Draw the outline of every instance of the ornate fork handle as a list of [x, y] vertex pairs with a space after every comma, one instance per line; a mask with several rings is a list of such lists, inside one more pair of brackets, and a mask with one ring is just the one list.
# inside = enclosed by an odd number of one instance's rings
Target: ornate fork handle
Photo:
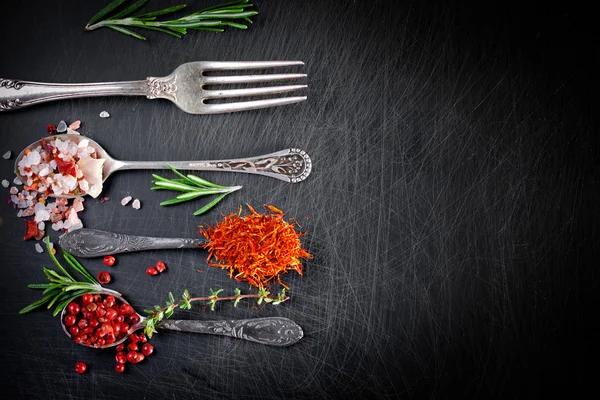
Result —
[[175, 77], [158, 78], [150, 77], [142, 81], [131, 81], [96, 83], [62, 84], [34, 82], [0, 78], [0, 112], [12, 110], [40, 103], [58, 100], [85, 97], [108, 96], [145, 96], [150, 99], [161, 97], [162, 98], [174, 99], [176, 90]]
[[181, 238], [159, 238], [128, 235], [91, 229], [82, 228], [68, 233], [59, 239], [59, 243], [61, 247], [70, 253], [78, 257], [89, 258], [135, 251], [165, 249], [184, 248], [198, 248], [206, 243], [203, 239]]
[[261, 156], [240, 159], [201, 161], [167, 161], [163, 162], [145, 161], [120, 161], [115, 170], [140, 169], [167, 169], [168, 164], [178, 169], [187, 170], [222, 171], [238, 172], [262, 175], [271, 177], [291, 183], [297, 183], [306, 179], [310, 173], [312, 168], [312, 163], [308, 154], [304, 150], [293, 148]]
[[268, 317], [264, 318], [260, 318], [241, 320], [217, 321], [170, 320], [164, 320], [158, 326], [159, 328], [177, 331], [211, 334], [228, 336], [267, 345], [282, 347], [291, 345], [299, 341], [303, 336], [302, 328], [293, 321], [289, 319], [281, 317]]

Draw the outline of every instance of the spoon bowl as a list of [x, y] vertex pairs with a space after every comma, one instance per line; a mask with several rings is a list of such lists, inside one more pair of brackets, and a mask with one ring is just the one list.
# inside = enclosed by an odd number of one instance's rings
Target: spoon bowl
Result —
[[[282, 317], [264, 317], [249, 319], [208, 321], [186, 320], [163, 320], [156, 325], [157, 329], [228, 336], [253, 342], [278, 347], [286, 347], [299, 341], [303, 336], [303, 329], [290, 319]], [[133, 314], [138, 317], [139, 321], [131, 325], [124, 336], [112, 343], [103, 345], [90, 345], [80, 342], [76, 342], [87, 347], [104, 349], [117, 346], [125, 341], [134, 333], [144, 328], [144, 322], [148, 319], [138, 314], [132, 306]], [[106, 289], [101, 291], [88, 293], [94, 295], [111, 295], [115, 297], [116, 303], [120, 305], [125, 304], [131, 306], [119, 293], [112, 290]], [[60, 315], [62, 328], [66, 335], [73, 340], [75, 340], [65, 323], [65, 317], [69, 314], [68, 307], [64, 307]], [[80, 302], [82, 295], [75, 298], [72, 302]]]
[[[171, 166], [177, 169], [186, 170], [236, 172], [267, 176], [291, 183], [298, 183], [306, 179], [310, 174], [312, 167], [311, 159], [305, 151], [296, 148], [286, 149], [281, 151], [260, 156], [236, 159], [213, 160], [203, 161], [125, 161], [114, 159], [96, 141], [84, 136], [72, 134], [62, 134], [49, 137], [49, 140], [55, 139], [68, 140], [78, 143], [85, 139], [89, 141], [89, 146], [95, 149], [99, 158], [105, 159], [102, 172], [102, 182], [104, 183], [110, 175], [119, 170], [144, 169], [167, 169]], [[26, 147], [16, 158], [14, 167], [15, 173], [23, 183], [28, 179], [19, 173], [18, 164], [29, 150], [33, 150], [42, 145], [42, 139]], [[51, 194], [50, 197], [74, 198], [76, 195], [57, 195]], [[223, 189], [224, 192], [231, 189]], [[238, 186], [236, 190], [242, 187]]]
[[[147, 318], [139, 314], [132, 308], [139, 319], [139, 321], [130, 326], [126, 334], [121, 338], [113, 343], [100, 346], [93, 346], [80, 342], [77, 343], [87, 347], [98, 348], [108, 348], [117, 346], [122, 343], [125, 342], [130, 335], [144, 328], [143, 323]], [[88, 293], [94, 295], [98, 294], [103, 295], [112, 295], [120, 304], [118, 305], [125, 304], [132, 306], [125, 299], [116, 292], [109, 290], [105, 290], [101, 291]], [[65, 307], [60, 314], [61, 322], [61, 326], [66, 335], [73, 340], [74, 338], [65, 324], [65, 318], [68, 313], [67, 307]], [[83, 295], [74, 298], [73, 302], [79, 301]]]

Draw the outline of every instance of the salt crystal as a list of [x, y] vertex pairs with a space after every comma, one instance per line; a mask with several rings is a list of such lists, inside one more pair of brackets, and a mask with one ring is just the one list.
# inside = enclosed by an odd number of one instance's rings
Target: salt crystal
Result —
[[69, 126], [67, 129], [67, 134], [76, 135], [80, 135], [80, 133], [75, 130], [70, 128]]
[[8, 188], [8, 187], [10, 184], [11, 183], [7, 180], [5, 179], [3, 180], [2, 181], [2, 185], [4, 188]]
[[123, 206], [124, 206], [128, 204], [132, 199], [131, 195], [126, 197], [121, 200], [122, 207]]
[[84, 192], [88, 192], [89, 190], [89, 183], [84, 179], [83, 179], [79, 181], [79, 185], [80, 189]]
[[78, 143], [78, 147], [80, 148], [84, 148], [88, 146], [89, 145], [89, 141], [88, 139], [84, 139], [82, 140]]
[[35, 221], [39, 223], [39, 222], [49, 220], [50, 216], [48, 211], [44, 210], [40, 211], [35, 213]]
[[15, 195], [11, 195], [11, 197], [10, 197], [12, 202], [16, 204], [20, 201], [19, 200], [17, 196]]
[[51, 171], [49, 167], [47, 166], [45, 166], [39, 171], [38, 175], [43, 177], [48, 175]]
[[23, 211], [24, 210], [19, 210], [17, 214], [17, 217], [20, 217], [18, 218], [22, 217]]
[[22, 181], [18, 178], [20, 177], [16, 177], [13, 181], [14, 184], [18, 185], [22, 185]]
[[75, 198], [73, 201], [73, 204], [72, 208], [75, 212], [79, 212], [84, 210], [84, 207], [82, 202], [79, 198]]
[[56, 223], [53, 223], [51, 227], [55, 231], [61, 230], [63, 227], [63, 221], [60, 221]]
[[106, 118], [110, 117], [110, 114], [108, 112], [104, 111], [103, 111], [98, 115], [102, 118]]
[[43, 253], [43, 249], [41, 245], [38, 243], [36, 243], [35, 246], [36, 251], [39, 253]]
[[141, 208], [141, 204], [139, 199], [135, 199], [132, 204], [132, 207], [135, 209], [139, 210]]
[[45, 222], [41, 221], [38, 224], [38, 229], [40, 230], [44, 230], [45, 228]]
[[80, 120], [77, 120], [73, 122], [69, 125], [69, 128], [76, 130], [80, 128], [81, 122]]
[[66, 131], [67, 130], [67, 126], [65, 121], [61, 120], [57, 127], [57, 132], [61, 133]]
[[46, 208], [44, 204], [40, 203], [36, 203], [36, 206], [35, 204], [34, 209], [36, 213], [40, 211], [45, 209]]
[[7, 152], [3, 154], [3, 158], [7, 160], [10, 159], [12, 153], [10, 152], [12, 151], [7, 151]]
[[9, 191], [11, 195], [16, 195], [18, 193], [18, 189], [14, 186], [10, 188]]
[[40, 163], [41, 159], [40, 153], [37, 151], [33, 151], [29, 153], [28, 158], [30, 165], [36, 165]]

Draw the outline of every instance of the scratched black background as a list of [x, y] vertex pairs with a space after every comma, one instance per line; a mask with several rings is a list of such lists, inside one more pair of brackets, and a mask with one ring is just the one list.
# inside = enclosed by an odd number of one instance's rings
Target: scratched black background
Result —
[[[236, 398], [533, 398], [563, 390], [575, 399], [591, 386], [598, 347], [591, 323], [597, 313], [598, 200], [597, 135], [599, 37], [593, 27], [567, 9], [511, 9], [505, 5], [470, 8], [439, 2], [256, 1], [260, 13], [251, 29], [217, 34], [194, 32], [181, 40], [152, 32], [145, 43], [106, 29], [85, 34], [82, 26], [106, 1], [21, 1], [3, 5], [0, 33], [0, 77], [53, 82], [118, 81], [166, 75], [180, 63], [199, 60], [304, 60], [307, 77], [309, 101], [281, 108], [214, 116], [189, 116], [167, 102], [132, 98], [81, 99], [46, 104], [0, 115], [1, 153], [12, 149], [11, 161], [0, 160], [0, 178], [11, 178], [15, 154], [44, 134], [46, 124], [81, 119], [83, 133], [99, 141], [115, 158], [139, 160], [209, 159], [263, 154], [292, 146], [306, 149], [314, 160], [314, 171], [307, 181], [296, 186], [257, 176], [210, 173], [201, 175], [218, 182], [245, 186], [204, 217], [192, 217], [198, 203], [162, 208], [157, 205], [169, 195], [150, 191], [149, 171], [121, 172], [111, 177], [104, 191], [110, 202], [88, 199], [81, 217], [87, 227], [158, 236], [195, 236], [198, 224], [213, 222], [243, 204], [274, 204], [302, 222], [306, 246], [315, 258], [305, 264], [305, 276], [286, 275], [293, 300], [279, 307], [252, 308], [250, 304], [221, 304], [214, 313], [198, 307], [180, 318], [213, 319], [282, 315], [293, 319], [304, 328], [305, 338], [292, 348], [276, 349], [232, 339], [180, 333], [161, 333], [153, 339], [157, 353], [121, 376], [114, 371], [114, 351], [97, 351], [73, 344], [62, 333], [58, 319], [43, 311], [19, 317], [17, 311], [40, 296], [25, 285], [45, 280], [40, 267], [51, 265], [47, 254], [36, 254], [33, 241], [23, 242], [24, 224], [8, 204], [0, 206], [0, 236], [2, 245], [0, 386], [8, 398], [184, 398], [213, 399]], [[222, 272], [205, 266], [205, 253], [197, 251], [162, 251], [119, 256], [110, 287], [123, 292], [138, 310], [165, 301], [168, 291], [205, 295], [213, 287], [231, 292], [237, 285]], [[168, 272], [153, 279], [143, 270], [159, 258], [167, 262]], [[127, 194], [142, 199], [140, 211], [119, 204]], [[89, 365], [88, 373], [79, 377], [72, 368], [80, 359]], [[94, 274], [104, 269], [99, 259], [83, 261]], [[152, 0], [148, 10], [179, 2]], [[216, 2], [188, 1], [193, 9]], [[102, 109], [112, 114], [110, 119], [98, 118]]]

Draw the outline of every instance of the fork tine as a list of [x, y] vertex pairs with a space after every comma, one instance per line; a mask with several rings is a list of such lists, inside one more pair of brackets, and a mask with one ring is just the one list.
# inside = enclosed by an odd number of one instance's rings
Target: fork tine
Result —
[[202, 79], [204, 85], [221, 84], [229, 84], [256, 83], [283, 80], [289, 80], [303, 78], [307, 76], [306, 74], [294, 73], [292, 74], [276, 74], [254, 75], [225, 76], [204, 76]]
[[285, 97], [281, 98], [252, 101], [246, 101], [233, 103], [211, 104], [203, 104], [203, 113], [208, 114], [228, 113], [229, 112], [243, 111], [291, 104], [306, 100], [307, 96], [301, 96], [297, 97]]
[[257, 96], [269, 94], [278, 93], [289, 92], [301, 89], [307, 87], [307, 85], [288, 85], [286, 86], [263, 87], [253, 88], [238, 89], [220, 90], [205, 90], [203, 93], [205, 98], [228, 98], [242, 96]]
[[271, 68], [291, 66], [304, 65], [304, 62], [300, 61], [247, 61], [249, 62], [241, 61], [209, 61], [207, 62], [202, 62], [202, 69], [207, 71], [218, 70], [229, 70], [252, 69]]

